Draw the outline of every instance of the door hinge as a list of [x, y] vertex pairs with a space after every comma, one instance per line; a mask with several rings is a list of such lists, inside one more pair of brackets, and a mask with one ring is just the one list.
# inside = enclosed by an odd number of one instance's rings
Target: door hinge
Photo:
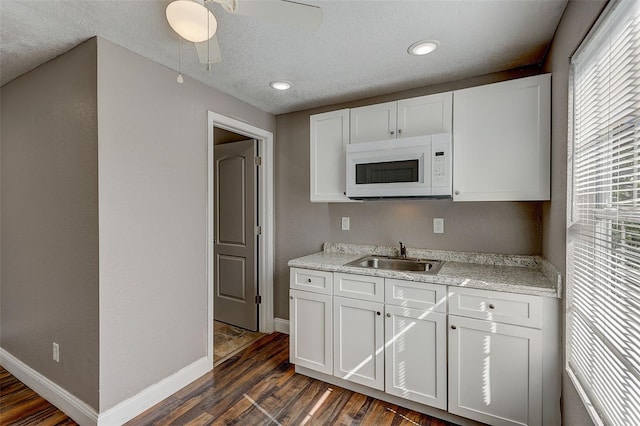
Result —
[[262, 300], [260, 295], [256, 295], [255, 298], [255, 304], [261, 304]]
[[260, 156], [256, 156], [255, 159], [255, 165], [257, 166], [261, 166], [262, 164], [262, 157]]
[[261, 226], [255, 226], [255, 234], [257, 235], [261, 235], [262, 231], [262, 230]]

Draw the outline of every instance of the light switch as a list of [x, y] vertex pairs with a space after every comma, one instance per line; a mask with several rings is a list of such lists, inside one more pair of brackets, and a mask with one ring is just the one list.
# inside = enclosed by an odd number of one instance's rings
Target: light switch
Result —
[[348, 217], [342, 217], [342, 225], [341, 223], [342, 230], [343, 230], [347, 231], [350, 230], [350, 218]]

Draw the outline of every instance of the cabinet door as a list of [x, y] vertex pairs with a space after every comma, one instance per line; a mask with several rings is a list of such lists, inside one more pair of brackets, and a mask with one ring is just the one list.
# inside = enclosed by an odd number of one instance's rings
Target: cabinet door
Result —
[[290, 362], [294, 364], [309, 368], [327, 374], [332, 374], [333, 370], [332, 331], [332, 296], [296, 290], [290, 290]]
[[546, 74], [461, 90], [454, 91], [454, 132], [453, 177], [454, 201], [521, 201], [550, 199], [550, 74]]
[[446, 315], [442, 313], [386, 305], [385, 332], [385, 389], [386, 393], [427, 405], [446, 410], [447, 406], [447, 386], [446, 379], [447, 375], [446, 344]]
[[384, 103], [350, 109], [350, 143], [356, 143], [392, 139], [396, 139], [397, 102]]
[[452, 129], [452, 117], [453, 111], [452, 107], [453, 97], [452, 91], [438, 94], [407, 99], [398, 101], [398, 119], [397, 128], [398, 138], [417, 136], [441, 133], [451, 133]]
[[449, 348], [449, 412], [465, 417], [493, 425], [542, 425], [542, 368], [541, 331], [524, 327], [504, 324], [449, 315], [449, 328], [448, 332]]
[[384, 337], [383, 304], [340, 297], [334, 297], [334, 376], [380, 390], [384, 390]]
[[346, 146], [349, 142], [349, 109], [344, 109], [310, 116], [310, 202], [351, 202], [345, 195], [346, 187], [345, 183], [346, 171]]

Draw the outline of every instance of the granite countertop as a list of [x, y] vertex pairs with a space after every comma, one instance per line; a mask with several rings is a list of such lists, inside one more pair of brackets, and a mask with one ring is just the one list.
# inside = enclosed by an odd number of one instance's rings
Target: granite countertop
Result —
[[457, 252], [407, 248], [407, 256], [413, 258], [443, 260], [444, 264], [440, 271], [435, 275], [348, 266], [346, 264], [369, 254], [392, 256], [398, 256], [398, 249], [394, 247], [332, 243], [325, 243], [323, 251], [288, 261], [288, 266], [335, 272], [340, 272], [400, 279], [414, 281], [464, 287], [560, 298], [562, 294], [562, 275], [547, 261], [537, 256], [526, 256]]

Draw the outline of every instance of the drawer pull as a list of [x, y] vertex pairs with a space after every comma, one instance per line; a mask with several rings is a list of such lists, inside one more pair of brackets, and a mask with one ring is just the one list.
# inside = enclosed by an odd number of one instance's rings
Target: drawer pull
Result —
[[491, 309], [495, 309], [495, 305], [493, 304], [489, 304], [489, 308]]
[[457, 328], [455, 325], [451, 325], [451, 329], [454, 330], [458, 329]]
[[380, 313], [382, 312], [378, 311], [375, 313], [379, 316], [382, 314]]
[[312, 281], [311, 277], [310, 279], [309, 277], [307, 280], [308, 283], [311, 283]]
[[385, 315], [390, 318], [392, 316], [390, 315], [392, 314], [388, 313]]
[[295, 298], [292, 296], [290, 296], [290, 299], [292, 300]]

